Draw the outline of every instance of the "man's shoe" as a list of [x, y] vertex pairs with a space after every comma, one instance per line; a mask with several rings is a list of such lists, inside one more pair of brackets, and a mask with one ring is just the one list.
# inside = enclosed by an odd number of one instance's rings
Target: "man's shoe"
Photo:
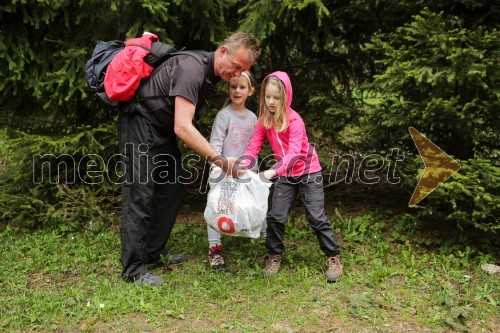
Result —
[[167, 253], [166, 256], [161, 255], [160, 259], [159, 259], [155, 262], [151, 262], [147, 264], [148, 268], [165, 267], [169, 265], [182, 265], [186, 260], [187, 262], [187, 255], [183, 253], [177, 254], [173, 254]]
[[343, 273], [343, 264], [340, 255], [335, 255], [337, 256], [329, 257], [326, 262], [326, 263], [328, 267], [326, 274], [327, 282], [336, 282], [340, 277]]
[[277, 274], [280, 268], [283, 256], [281, 255], [283, 254], [266, 254], [264, 257], [264, 261], [265, 267], [263, 273], [265, 277], [272, 277]]
[[222, 246], [221, 244], [217, 244], [217, 245], [209, 247], [209, 262], [212, 269], [216, 271], [222, 271], [226, 269], [226, 266], [225, 261], [223, 255]]
[[166, 258], [165, 258], [167, 262], [167, 265], [171, 264], [174, 265], [182, 265], [186, 260], [187, 262], [187, 255], [183, 253], [179, 253], [181, 254], [167, 254]]
[[152, 274], [148, 272], [142, 275], [134, 281], [137, 286], [142, 286], [146, 285], [151, 286], [160, 286], [164, 284], [164, 279], [157, 275]]

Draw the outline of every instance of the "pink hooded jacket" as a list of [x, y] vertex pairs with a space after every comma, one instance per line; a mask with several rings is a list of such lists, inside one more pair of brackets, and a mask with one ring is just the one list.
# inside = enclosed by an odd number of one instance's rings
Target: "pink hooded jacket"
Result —
[[[270, 76], [276, 77], [283, 82], [286, 89], [286, 104], [289, 117], [289, 127], [283, 132], [279, 133], [273, 128], [265, 129], [260, 118], [257, 122], [253, 136], [244, 154], [245, 157], [250, 157], [251, 165], [258, 155], [266, 138], [268, 140], [277, 161], [273, 167], [279, 176], [296, 177], [305, 175], [320, 171], [322, 169], [316, 152], [313, 146], [309, 144], [304, 123], [300, 115], [291, 108], [292, 96], [292, 88], [289, 76], [285, 72], [277, 71], [267, 75], [263, 82]], [[260, 89], [266, 89], [263, 85]]]

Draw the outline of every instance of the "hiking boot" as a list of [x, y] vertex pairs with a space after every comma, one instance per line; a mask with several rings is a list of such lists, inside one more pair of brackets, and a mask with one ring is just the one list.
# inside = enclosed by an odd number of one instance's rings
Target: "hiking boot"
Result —
[[326, 263], [328, 267], [326, 274], [327, 282], [336, 282], [340, 277], [343, 273], [343, 267], [342, 260], [339, 254], [335, 256], [331, 257], [327, 259]]
[[[162, 258], [163, 254], [159, 257], [161, 258], [154, 262], [150, 262], [147, 264], [148, 268], [165, 267], [169, 265], [182, 265], [186, 260], [187, 262], [187, 255], [183, 253], [177, 254], [173, 254], [167, 253], [165, 257]], [[165, 264], [163, 260], [163, 259], [165, 260]]]
[[282, 260], [282, 254], [273, 254], [269, 253], [264, 256], [264, 261], [265, 267], [263, 273], [265, 277], [271, 277], [277, 274], [278, 270], [279, 271]]
[[164, 279], [157, 275], [152, 274], [148, 272], [142, 275], [134, 281], [137, 286], [141, 286], [145, 285], [152, 286], [160, 286], [165, 283]]
[[216, 271], [221, 271], [226, 269], [226, 266], [225, 261], [223, 255], [222, 246], [221, 244], [217, 244], [217, 245], [209, 247], [209, 262], [212, 269]]

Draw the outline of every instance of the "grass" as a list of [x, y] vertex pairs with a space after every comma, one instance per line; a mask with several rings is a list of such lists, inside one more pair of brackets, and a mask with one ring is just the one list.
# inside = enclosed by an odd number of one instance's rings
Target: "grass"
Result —
[[228, 254], [229, 272], [215, 273], [208, 268], [205, 224], [201, 219], [175, 225], [170, 245], [172, 250], [186, 252], [190, 259], [182, 268], [156, 269], [156, 273], [163, 275], [167, 283], [159, 288], [138, 287], [120, 280], [119, 235], [117, 228], [100, 232], [90, 231], [68, 234], [55, 231], [19, 232], [7, 226], [0, 234], [0, 250], [3, 268], [0, 273], [0, 330], [12, 331], [157, 332], [369, 332], [377, 331], [398, 332], [406, 330], [427, 331], [493, 331], [498, 327], [499, 275], [488, 275], [479, 268], [485, 262], [496, 263], [497, 258], [469, 244], [466, 239], [444, 242], [437, 234], [422, 232], [421, 223], [408, 215], [398, 215], [371, 213], [353, 218], [334, 217], [334, 225], [344, 247], [345, 274], [339, 282], [327, 285], [324, 278], [325, 260], [307, 223], [299, 217], [292, 217], [287, 230], [286, 263], [276, 278], [268, 279], [262, 278], [260, 260], [264, 250], [263, 241], [228, 237], [223, 239]]

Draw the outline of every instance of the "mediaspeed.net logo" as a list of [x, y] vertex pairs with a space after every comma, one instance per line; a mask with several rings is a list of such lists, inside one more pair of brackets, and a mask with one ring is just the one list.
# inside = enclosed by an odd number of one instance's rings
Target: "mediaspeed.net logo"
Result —
[[[201, 156], [194, 154], [189, 154], [181, 158], [167, 154], [156, 155], [152, 158], [148, 154], [148, 146], [144, 144], [138, 145], [128, 143], [125, 150], [127, 158], [136, 158], [138, 167], [134, 170], [128, 169], [122, 154], [116, 154], [106, 159], [96, 154], [83, 155], [78, 161], [70, 154], [55, 155], [49, 154], [38, 154], [33, 156], [33, 184], [81, 183], [92, 185], [99, 185], [106, 182], [118, 185], [136, 182], [142, 183], [153, 182], [160, 184], [175, 183], [179, 182], [186, 185], [200, 183], [200, 179], [207, 179], [207, 167], [200, 170]], [[387, 155], [369, 154], [364, 155], [354, 154], [333, 155], [328, 167], [313, 181], [323, 182], [326, 188], [342, 183], [349, 184], [353, 182], [369, 185], [385, 182], [394, 185], [400, 183], [401, 179], [397, 175], [397, 169], [405, 157], [398, 148], [391, 148]], [[413, 207], [427, 196], [460, 169], [460, 164], [414, 128], [410, 126], [409, 131], [423, 161], [425, 168], [409, 202], [409, 206]], [[260, 162], [260, 169], [265, 170], [272, 166], [280, 166], [280, 161], [276, 161], [273, 155], [263, 158]], [[290, 159], [289, 169], [293, 168], [294, 164], [303, 162], [304, 158], [299, 156]], [[208, 189], [208, 181], [201, 182], [200, 193], [206, 193]], [[226, 177], [225, 173], [221, 173], [218, 179], [211, 179], [212, 183]], [[291, 176], [288, 181], [301, 181]], [[243, 156], [240, 161], [253, 160]], [[240, 178], [241, 182], [250, 181], [245, 178]], [[128, 165], [133, 165], [134, 161], [129, 161]], [[311, 155], [314, 148], [311, 144]], [[268, 181], [262, 177], [262, 181]]]

